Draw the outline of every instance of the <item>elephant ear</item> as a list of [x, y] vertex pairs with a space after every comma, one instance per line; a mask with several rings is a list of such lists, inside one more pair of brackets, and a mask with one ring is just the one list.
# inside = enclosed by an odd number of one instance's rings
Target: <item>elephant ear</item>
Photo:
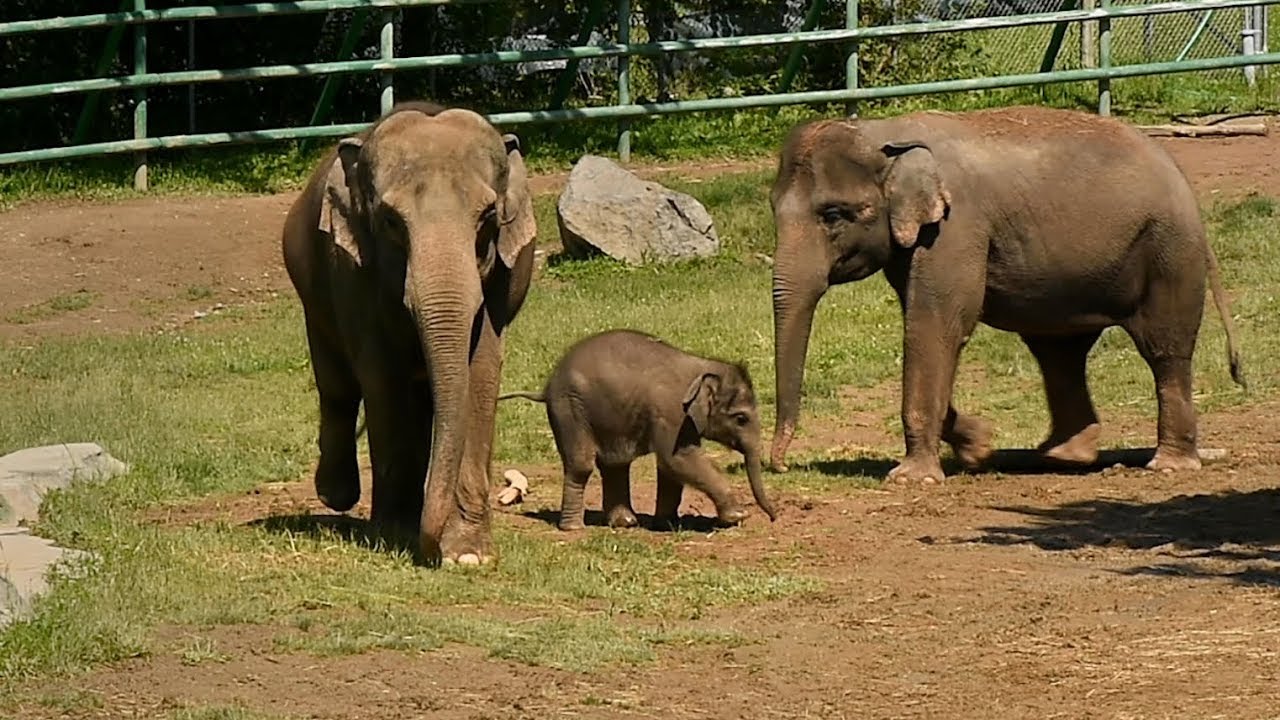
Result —
[[891, 229], [895, 241], [903, 248], [911, 248], [916, 244], [922, 227], [942, 221], [949, 213], [951, 197], [942, 180], [935, 157], [927, 144], [921, 141], [887, 143], [881, 150], [892, 160], [885, 182], [885, 189], [889, 204]]
[[318, 228], [331, 236], [336, 246], [348, 253], [358, 266], [363, 262], [354, 231], [352, 192], [351, 188], [355, 185], [357, 160], [362, 141], [354, 136], [341, 140], [337, 148], [337, 154], [330, 168], [323, 189]]
[[688, 387], [682, 402], [683, 411], [692, 421], [700, 436], [705, 432], [714, 402], [721, 385], [721, 377], [714, 373], [703, 373], [694, 378]]
[[500, 216], [501, 228], [498, 243], [498, 253], [506, 267], [513, 268], [522, 250], [533, 241], [536, 235], [536, 226], [528, 183], [527, 171], [522, 158], [519, 138], [513, 134], [505, 134], [503, 138], [508, 160], [508, 173], [506, 194], [502, 199]]

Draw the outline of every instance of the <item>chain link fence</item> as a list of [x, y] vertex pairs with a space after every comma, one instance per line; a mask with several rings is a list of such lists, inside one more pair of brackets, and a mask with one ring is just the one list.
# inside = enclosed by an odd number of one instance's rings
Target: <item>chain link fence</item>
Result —
[[[1280, 40], [1268, 21], [1269, 6], [1198, 10], [1142, 17], [1112, 19], [1112, 65], [1145, 64], [1266, 52]], [[965, 33], [977, 65], [985, 75], [1026, 74], [1048, 69], [1061, 70], [1099, 67], [1098, 27], [1096, 22], [1070, 23], [1060, 30], [1051, 25]], [[1146, 101], [1188, 105], [1187, 109], [1215, 110], [1214, 94], [1246, 92], [1266, 74], [1266, 67], [1222, 69], [1176, 75], [1125, 79], [1112, 82], [1117, 101], [1142, 104]], [[894, 11], [894, 19], [899, 22], [962, 19], [1047, 12], [1097, 6], [1097, 0], [920, 0], [916, 11], [909, 16]], [[1115, 5], [1155, 4], [1161, 0], [1113, 0]], [[927, 79], [940, 80], [955, 78], [939, 75]], [[1183, 98], [1170, 98], [1181, 89]], [[1055, 32], [1060, 36], [1060, 43], [1053, 43]], [[901, 0], [887, 0], [895, 6]]]
[[[1097, 22], [977, 31], [933, 36], [864, 41], [861, 84], [873, 86], [1095, 67], [1099, 66]], [[1269, 47], [1280, 47], [1280, 35], [1267, 21], [1269, 6], [1186, 11], [1179, 13], [1112, 19], [1112, 65], [1130, 65], [1267, 52]], [[845, 3], [838, 0], [787, 0], [763, 10], [756, 5], [751, 13], [733, 3], [700, 3], [697, 9], [677, 3], [634, 0], [632, 41], [728, 37], [746, 34], [802, 30], [810, 14], [817, 18], [812, 29], [843, 27]], [[776, 92], [786, 51], [766, 57], [755, 50], [756, 64], [735, 61], [738, 52], [686, 53], [632, 62], [645, 99], [668, 99], [706, 94]], [[1224, 105], [1214, 97], [1244, 97], [1266, 74], [1265, 66], [1116, 80], [1112, 90], [1117, 102], [1128, 105], [1177, 105], [1179, 110], [1215, 111]], [[1030, 14], [1097, 6], [1098, 0], [861, 0], [862, 23], [878, 25]], [[789, 89], [830, 89], [844, 86], [838, 46], [809, 46], [803, 49], [805, 72]], [[907, 67], [901, 56], [933, 42], [933, 46], [916, 54], [946, 51], [946, 61]], [[596, 73], [607, 85], [611, 62], [582, 63], [579, 73]], [[1154, 4], [1162, 0], [1112, 0], [1115, 5]], [[654, 15], [659, 5], [665, 7], [661, 17]]]

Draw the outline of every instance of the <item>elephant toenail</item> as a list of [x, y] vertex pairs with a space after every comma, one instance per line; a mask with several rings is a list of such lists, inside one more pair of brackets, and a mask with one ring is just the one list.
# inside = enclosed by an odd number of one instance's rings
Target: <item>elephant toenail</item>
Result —
[[466, 553], [461, 555], [457, 558], [457, 562], [461, 565], [470, 565], [474, 566], [480, 564], [480, 559], [478, 555], [474, 553]]

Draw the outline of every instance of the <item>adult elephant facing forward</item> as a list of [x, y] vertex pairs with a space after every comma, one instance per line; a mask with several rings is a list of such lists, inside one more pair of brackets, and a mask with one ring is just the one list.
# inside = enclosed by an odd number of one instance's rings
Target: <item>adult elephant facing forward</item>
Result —
[[327, 507], [344, 513], [360, 498], [355, 427], [359, 403], [364, 402], [373, 473], [372, 518], [376, 526], [395, 535], [417, 537], [421, 560], [478, 564], [492, 557], [487, 493], [504, 331], [523, 303], [531, 278], [535, 225], [524, 166], [515, 135], [502, 135], [476, 113], [424, 103], [400, 104], [362, 134], [344, 139], [321, 161], [286, 218], [282, 246], [287, 270], [303, 305], [310, 352], [320, 402], [319, 463], [314, 477], [317, 494]]
[[958, 357], [977, 322], [1020, 334], [1040, 365], [1052, 421], [1049, 436], [1039, 449], [1049, 460], [1087, 464], [1097, 460], [1100, 425], [1086, 386], [1085, 357], [1105, 327], [1122, 326], [1154, 374], [1159, 407], [1157, 450], [1149, 469], [1198, 469], [1196, 416], [1192, 401], [1192, 358], [1203, 310], [1207, 279], [1226, 330], [1233, 379], [1244, 386], [1233, 326], [1193, 192], [1175, 162], [1149, 139], [1118, 121], [1077, 112], [1035, 108], [1012, 108], [968, 113], [918, 113], [885, 120], [825, 120], [798, 125], [785, 142], [771, 198], [777, 234], [773, 282], [777, 384], [777, 421], [770, 464], [784, 471], [785, 455], [796, 426], [806, 350], [816, 304], [831, 285], [863, 279], [882, 269], [901, 303], [904, 321], [902, 418], [907, 454], [889, 476], [904, 480], [944, 479], [938, 452], [941, 439], [952, 445], [963, 464], [974, 468], [992, 455], [991, 432], [986, 422], [957, 411], [950, 402]]

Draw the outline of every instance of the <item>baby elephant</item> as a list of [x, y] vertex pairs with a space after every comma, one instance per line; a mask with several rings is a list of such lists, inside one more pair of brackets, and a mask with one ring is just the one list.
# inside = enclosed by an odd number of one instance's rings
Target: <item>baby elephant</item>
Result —
[[549, 378], [542, 394], [513, 392], [498, 399], [517, 397], [546, 403], [548, 419], [564, 467], [565, 477], [559, 527], [563, 530], [583, 529], [583, 492], [594, 466], [601, 471], [604, 507], [610, 527], [632, 527], [638, 524], [630, 500], [630, 464], [638, 457], [655, 452], [658, 466], [655, 517], [658, 523], [676, 523], [684, 486], [689, 485], [711, 497], [721, 523], [738, 524], [748, 515], [715, 465], [702, 453], [701, 438], [707, 438], [743, 453], [755, 502], [773, 521], [777, 514], [765, 494], [761, 478], [761, 431], [751, 379], [743, 366], [690, 355], [649, 334], [616, 329], [582, 339], [565, 353]]

